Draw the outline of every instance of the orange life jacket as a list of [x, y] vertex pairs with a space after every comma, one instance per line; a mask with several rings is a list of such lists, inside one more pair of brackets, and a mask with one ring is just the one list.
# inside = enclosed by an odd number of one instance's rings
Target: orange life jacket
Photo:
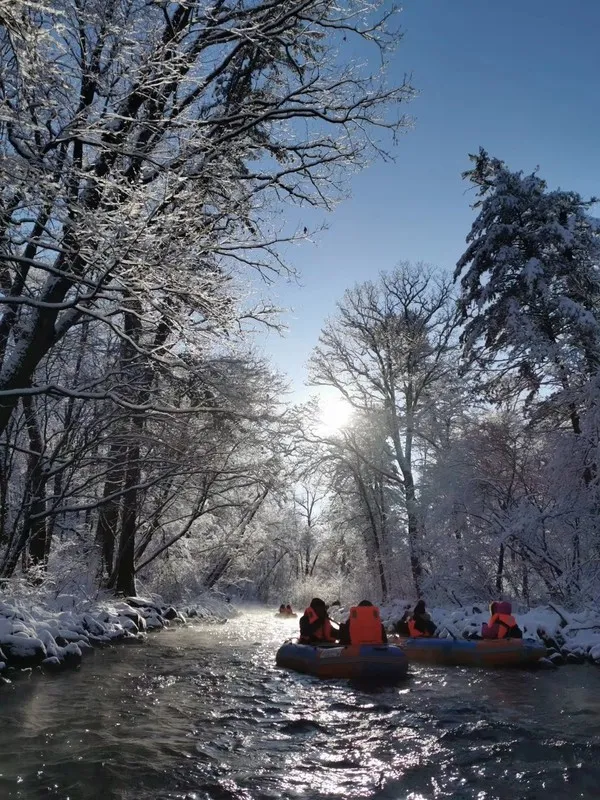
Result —
[[[335, 638], [333, 635], [333, 630], [328, 619], [322, 621], [322, 625], [314, 631], [311, 637], [313, 639], [328, 642], [335, 642]], [[308, 619], [308, 620], [312, 625], [318, 618], [318, 616], [312, 607], [309, 606], [305, 609], [304, 614]], [[303, 636], [301, 640], [307, 641]]]
[[350, 608], [349, 625], [349, 631], [350, 643], [354, 645], [363, 644], [379, 644], [383, 643], [382, 630], [382, 626], [379, 609], [373, 606], [359, 606]]
[[425, 633], [417, 628], [414, 618], [410, 618], [408, 621], [408, 625], [409, 633], [410, 637], [414, 638], [421, 637], [427, 637], [431, 635], [429, 633]]
[[498, 623], [498, 638], [501, 639], [506, 637], [510, 629], [514, 628], [518, 625], [515, 619], [512, 615], [506, 614], [499, 614], [497, 613], [492, 615], [488, 624], [489, 628]]

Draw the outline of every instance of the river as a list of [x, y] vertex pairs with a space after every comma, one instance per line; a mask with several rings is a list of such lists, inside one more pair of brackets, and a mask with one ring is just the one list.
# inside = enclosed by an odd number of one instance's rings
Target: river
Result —
[[341, 681], [323, 682], [274, 667], [277, 644], [295, 631], [296, 621], [282, 620], [267, 612], [249, 612], [221, 626], [188, 626], [151, 635], [145, 643], [99, 650], [87, 657], [80, 671], [30, 677], [0, 688], [0, 800], [250, 800], [347, 798], [521, 800], [600, 797], [600, 668], [572, 665], [552, 672], [471, 670], [459, 668], [412, 667], [412, 677], [400, 686], [368, 689]]

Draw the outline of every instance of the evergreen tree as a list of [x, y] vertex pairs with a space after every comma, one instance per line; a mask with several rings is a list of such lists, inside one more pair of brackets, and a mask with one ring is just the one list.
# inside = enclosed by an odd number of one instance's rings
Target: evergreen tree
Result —
[[479, 365], [486, 373], [484, 386], [490, 398], [499, 399], [499, 389], [528, 390], [530, 399], [537, 398], [542, 390], [546, 398], [552, 394], [568, 412], [576, 434], [581, 430], [575, 394], [598, 370], [600, 355], [600, 227], [588, 212], [594, 200], [585, 201], [577, 192], [559, 190], [549, 191], [545, 182], [534, 173], [511, 172], [504, 163], [480, 150], [479, 154], [471, 157], [474, 167], [463, 175], [479, 188], [478, 215], [467, 238], [468, 247], [456, 266], [455, 279], [460, 279], [459, 313], [464, 324], [462, 339], [468, 361]]

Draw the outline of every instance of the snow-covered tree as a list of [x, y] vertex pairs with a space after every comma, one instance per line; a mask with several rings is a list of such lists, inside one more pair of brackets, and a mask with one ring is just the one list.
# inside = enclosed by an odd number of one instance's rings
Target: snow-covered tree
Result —
[[[233, 529], [204, 576], [212, 584], [224, 574], [278, 473], [283, 417], [275, 396], [282, 384], [249, 354], [245, 331], [258, 320], [276, 325], [269, 303], [248, 301], [249, 270], [265, 278], [291, 268], [282, 259], [280, 244], [307, 235], [306, 228], [277, 221], [284, 203], [331, 209], [347, 175], [389, 144], [389, 135], [407, 125], [398, 105], [412, 94], [409, 86], [386, 87], [383, 71], [342, 57], [358, 39], [386, 59], [396, 40], [395, 15], [381, 4], [352, 0], [334, 6], [321, 0], [148, 3], [140, 1], [0, 0], [0, 89], [3, 111], [0, 121], [0, 427], [3, 458], [0, 480], [0, 576], [10, 576], [18, 564], [46, 566], [55, 535], [77, 537], [84, 552], [99, 551], [98, 571], [117, 591], [132, 592], [135, 572], [148, 572], [197, 531]], [[200, 517], [210, 514], [216, 523], [202, 527]]]
[[589, 214], [593, 201], [584, 201], [577, 192], [558, 190], [550, 191], [541, 177], [511, 171], [502, 163], [482, 150], [472, 158], [473, 168], [464, 175], [479, 189], [478, 215], [467, 238], [468, 247], [456, 266], [455, 279], [460, 279], [461, 294], [459, 304], [463, 326], [462, 339], [468, 361], [480, 367], [483, 385], [492, 399], [500, 399], [508, 393], [521, 390], [529, 393], [530, 399], [543, 397], [547, 405], [562, 406], [563, 418], [569, 418], [574, 431], [580, 433], [579, 402], [575, 394], [600, 367], [600, 226]]
[[416, 593], [421, 594], [423, 570], [420, 548], [423, 521], [419, 519], [418, 491], [415, 464], [420, 445], [421, 426], [431, 415], [436, 402], [438, 389], [454, 370], [452, 355], [456, 347], [454, 336], [456, 328], [454, 305], [449, 281], [421, 264], [415, 266], [405, 263], [389, 274], [382, 273], [377, 282], [368, 282], [347, 291], [338, 308], [338, 315], [325, 326], [311, 360], [311, 379], [313, 384], [335, 387], [362, 416], [373, 414], [381, 418], [385, 433], [391, 443], [394, 466], [385, 479], [395, 481], [402, 492], [405, 506], [411, 569]]
[[406, 533], [407, 519], [404, 494], [398, 480], [393, 452], [387, 440], [386, 428], [374, 414], [370, 417], [356, 415], [352, 423], [339, 435], [330, 439], [324, 446], [323, 459], [329, 470], [332, 495], [337, 501], [340, 516], [336, 527], [355, 532], [362, 541], [370, 574], [381, 600], [388, 600], [399, 587], [400, 563], [410, 552]]
[[75, 327], [87, 318], [121, 336], [135, 350], [162, 362], [182, 364], [181, 347], [201, 343], [208, 332], [241, 322], [232, 278], [250, 266], [262, 272], [285, 269], [277, 244], [295, 237], [294, 231], [282, 231], [273, 213], [284, 202], [330, 208], [344, 176], [382, 146], [376, 132], [396, 131], [406, 125], [397, 104], [411, 95], [408, 86], [386, 88], [381, 73], [342, 57], [359, 38], [384, 54], [394, 42], [393, 15], [380, 5], [354, 0], [338, 4], [312, 0], [158, 3], [135, 0], [63, 0], [49, 4], [32, 0], [1, 0], [0, 83], [2, 97], [0, 194], [0, 434], [23, 395], [50, 392], [108, 396], [131, 407], [139, 403], [115, 386], [41, 384], [34, 373], [44, 357]]

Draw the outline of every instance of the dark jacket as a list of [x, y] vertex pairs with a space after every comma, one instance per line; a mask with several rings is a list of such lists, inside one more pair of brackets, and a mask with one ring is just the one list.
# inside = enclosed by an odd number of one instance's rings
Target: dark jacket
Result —
[[400, 620], [397, 621], [394, 625], [394, 633], [404, 637], [410, 637], [410, 631], [408, 625], [408, 621], [411, 615], [409, 611], [406, 611]]
[[423, 635], [430, 636], [434, 636], [436, 632], [436, 626], [431, 619], [430, 615], [427, 613], [425, 603], [423, 600], [419, 600], [416, 604], [413, 610], [412, 619], [415, 628]]
[[426, 612], [422, 613], [423, 614], [414, 613], [412, 618], [417, 629], [419, 631], [425, 635], [433, 636], [436, 631], [436, 626]]
[[[320, 618], [311, 623], [304, 613], [300, 618], [299, 622], [300, 632], [300, 638], [310, 642], [317, 642], [321, 641], [318, 637], [314, 637], [316, 633], [323, 624], [323, 620]], [[338, 638], [338, 631], [332, 626], [332, 635], [336, 638]]]

